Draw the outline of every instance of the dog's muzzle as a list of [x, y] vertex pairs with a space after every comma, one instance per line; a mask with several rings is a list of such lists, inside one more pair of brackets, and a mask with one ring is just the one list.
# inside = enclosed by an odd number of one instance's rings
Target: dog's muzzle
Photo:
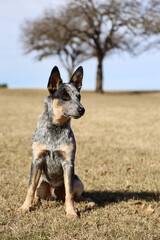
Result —
[[84, 115], [85, 111], [86, 110], [82, 107], [78, 107], [78, 109], [77, 110], [80, 116]]

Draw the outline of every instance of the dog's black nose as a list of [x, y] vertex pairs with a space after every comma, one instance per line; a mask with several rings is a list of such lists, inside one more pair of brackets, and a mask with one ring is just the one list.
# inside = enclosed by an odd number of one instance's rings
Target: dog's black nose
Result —
[[82, 115], [84, 114], [85, 110], [83, 107], [78, 107], [78, 109], [77, 109], [79, 114]]

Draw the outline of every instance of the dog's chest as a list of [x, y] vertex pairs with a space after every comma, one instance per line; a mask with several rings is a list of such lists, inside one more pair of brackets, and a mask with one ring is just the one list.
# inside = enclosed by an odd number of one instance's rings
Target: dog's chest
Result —
[[62, 163], [62, 159], [58, 151], [53, 152], [51, 151], [46, 151], [46, 155], [43, 164], [43, 170], [42, 175], [47, 181], [53, 185], [52, 182], [56, 184], [56, 185], [63, 180], [63, 172]]
[[71, 162], [74, 160], [73, 153], [74, 155], [74, 148], [73, 144], [70, 143], [70, 144], [61, 145], [57, 147], [54, 151], [52, 150], [46, 150], [43, 157], [43, 169], [42, 176], [44, 180], [48, 182], [54, 187], [61, 185], [63, 182], [63, 174], [64, 166], [65, 166], [72, 163]]
[[74, 160], [74, 158], [76, 147], [74, 136], [72, 130], [69, 128], [65, 129], [61, 129], [60, 128], [56, 129], [50, 129], [50, 131], [42, 131], [42, 129], [37, 129], [32, 139], [32, 150], [35, 161], [37, 159], [40, 163], [42, 167], [42, 177], [52, 185], [63, 181], [63, 173], [64, 167], [68, 164], [72, 164]]

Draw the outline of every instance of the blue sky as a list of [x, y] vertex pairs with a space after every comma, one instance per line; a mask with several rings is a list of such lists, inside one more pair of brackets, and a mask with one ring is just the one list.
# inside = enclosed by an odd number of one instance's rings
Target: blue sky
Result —
[[[0, 2], [0, 26], [1, 32], [0, 45], [1, 49], [0, 54], [0, 83], [7, 83], [10, 88], [46, 88], [47, 83], [50, 72], [53, 66], [57, 65], [59, 67], [64, 83], [69, 79], [66, 71], [63, 67], [58, 57], [51, 57], [40, 62], [34, 60], [34, 54], [24, 55], [21, 43], [19, 39], [20, 37], [20, 26], [24, 23], [25, 19], [33, 19], [38, 16], [40, 16], [44, 9], [51, 7], [56, 7], [58, 10], [58, 5], [65, 3], [65, 0], [60, 0], [56, 1], [50, 0], [29, 0], [25, 1], [19, 0], [6, 0]], [[121, 53], [120, 55], [114, 55], [106, 58], [103, 64], [104, 84], [104, 90], [160, 90], [160, 51], [156, 51], [154, 50], [143, 54], [138, 57], [132, 57], [125, 53]], [[81, 64], [84, 68], [84, 76], [83, 89], [88, 90], [94, 90], [95, 86], [96, 68], [97, 59], [91, 59]]]

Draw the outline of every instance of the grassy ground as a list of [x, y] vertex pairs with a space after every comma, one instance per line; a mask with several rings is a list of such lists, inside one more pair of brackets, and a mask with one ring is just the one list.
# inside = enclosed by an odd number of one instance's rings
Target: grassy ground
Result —
[[17, 213], [16, 210], [23, 203], [26, 193], [29, 178], [30, 164], [32, 159], [30, 147], [30, 140], [35, 128], [38, 115], [42, 112], [43, 106], [43, 98], [47, 95], [47, 91], [31, 90], [10, 90], [0, 89], [0, 96], [0, 213], [0, 239], [34, 239], [41, 240], [48, 239], [63, 240], [76, 239], [80, 240], [101, 239], [133, 239], [137, 240], [142, 239], [160, 239], [160, 202], [159, 202], [160, 190], [160, 93], [145, 93], [141, 94], [123, 93], [97, 95], [93, 93], [82, 93], [82, 102], [86, 110], [86, 114], [81, 119], [72, 121], [72, 125], [77, 142], [76, 165], [76, 173], [79, 175], [85, 186], [85, 195], [94, 199], [98, 205], [95, 209], [90, 208], [87, 203], [76, 203], [75, 206], [80, 213], [80, 218], [75, 220], [67, 220], [65, 216], [65, 211], [64, 204], [60, 202], [51, 202], [43, 201], [41, 206], [33, 211], [24, 215]]

